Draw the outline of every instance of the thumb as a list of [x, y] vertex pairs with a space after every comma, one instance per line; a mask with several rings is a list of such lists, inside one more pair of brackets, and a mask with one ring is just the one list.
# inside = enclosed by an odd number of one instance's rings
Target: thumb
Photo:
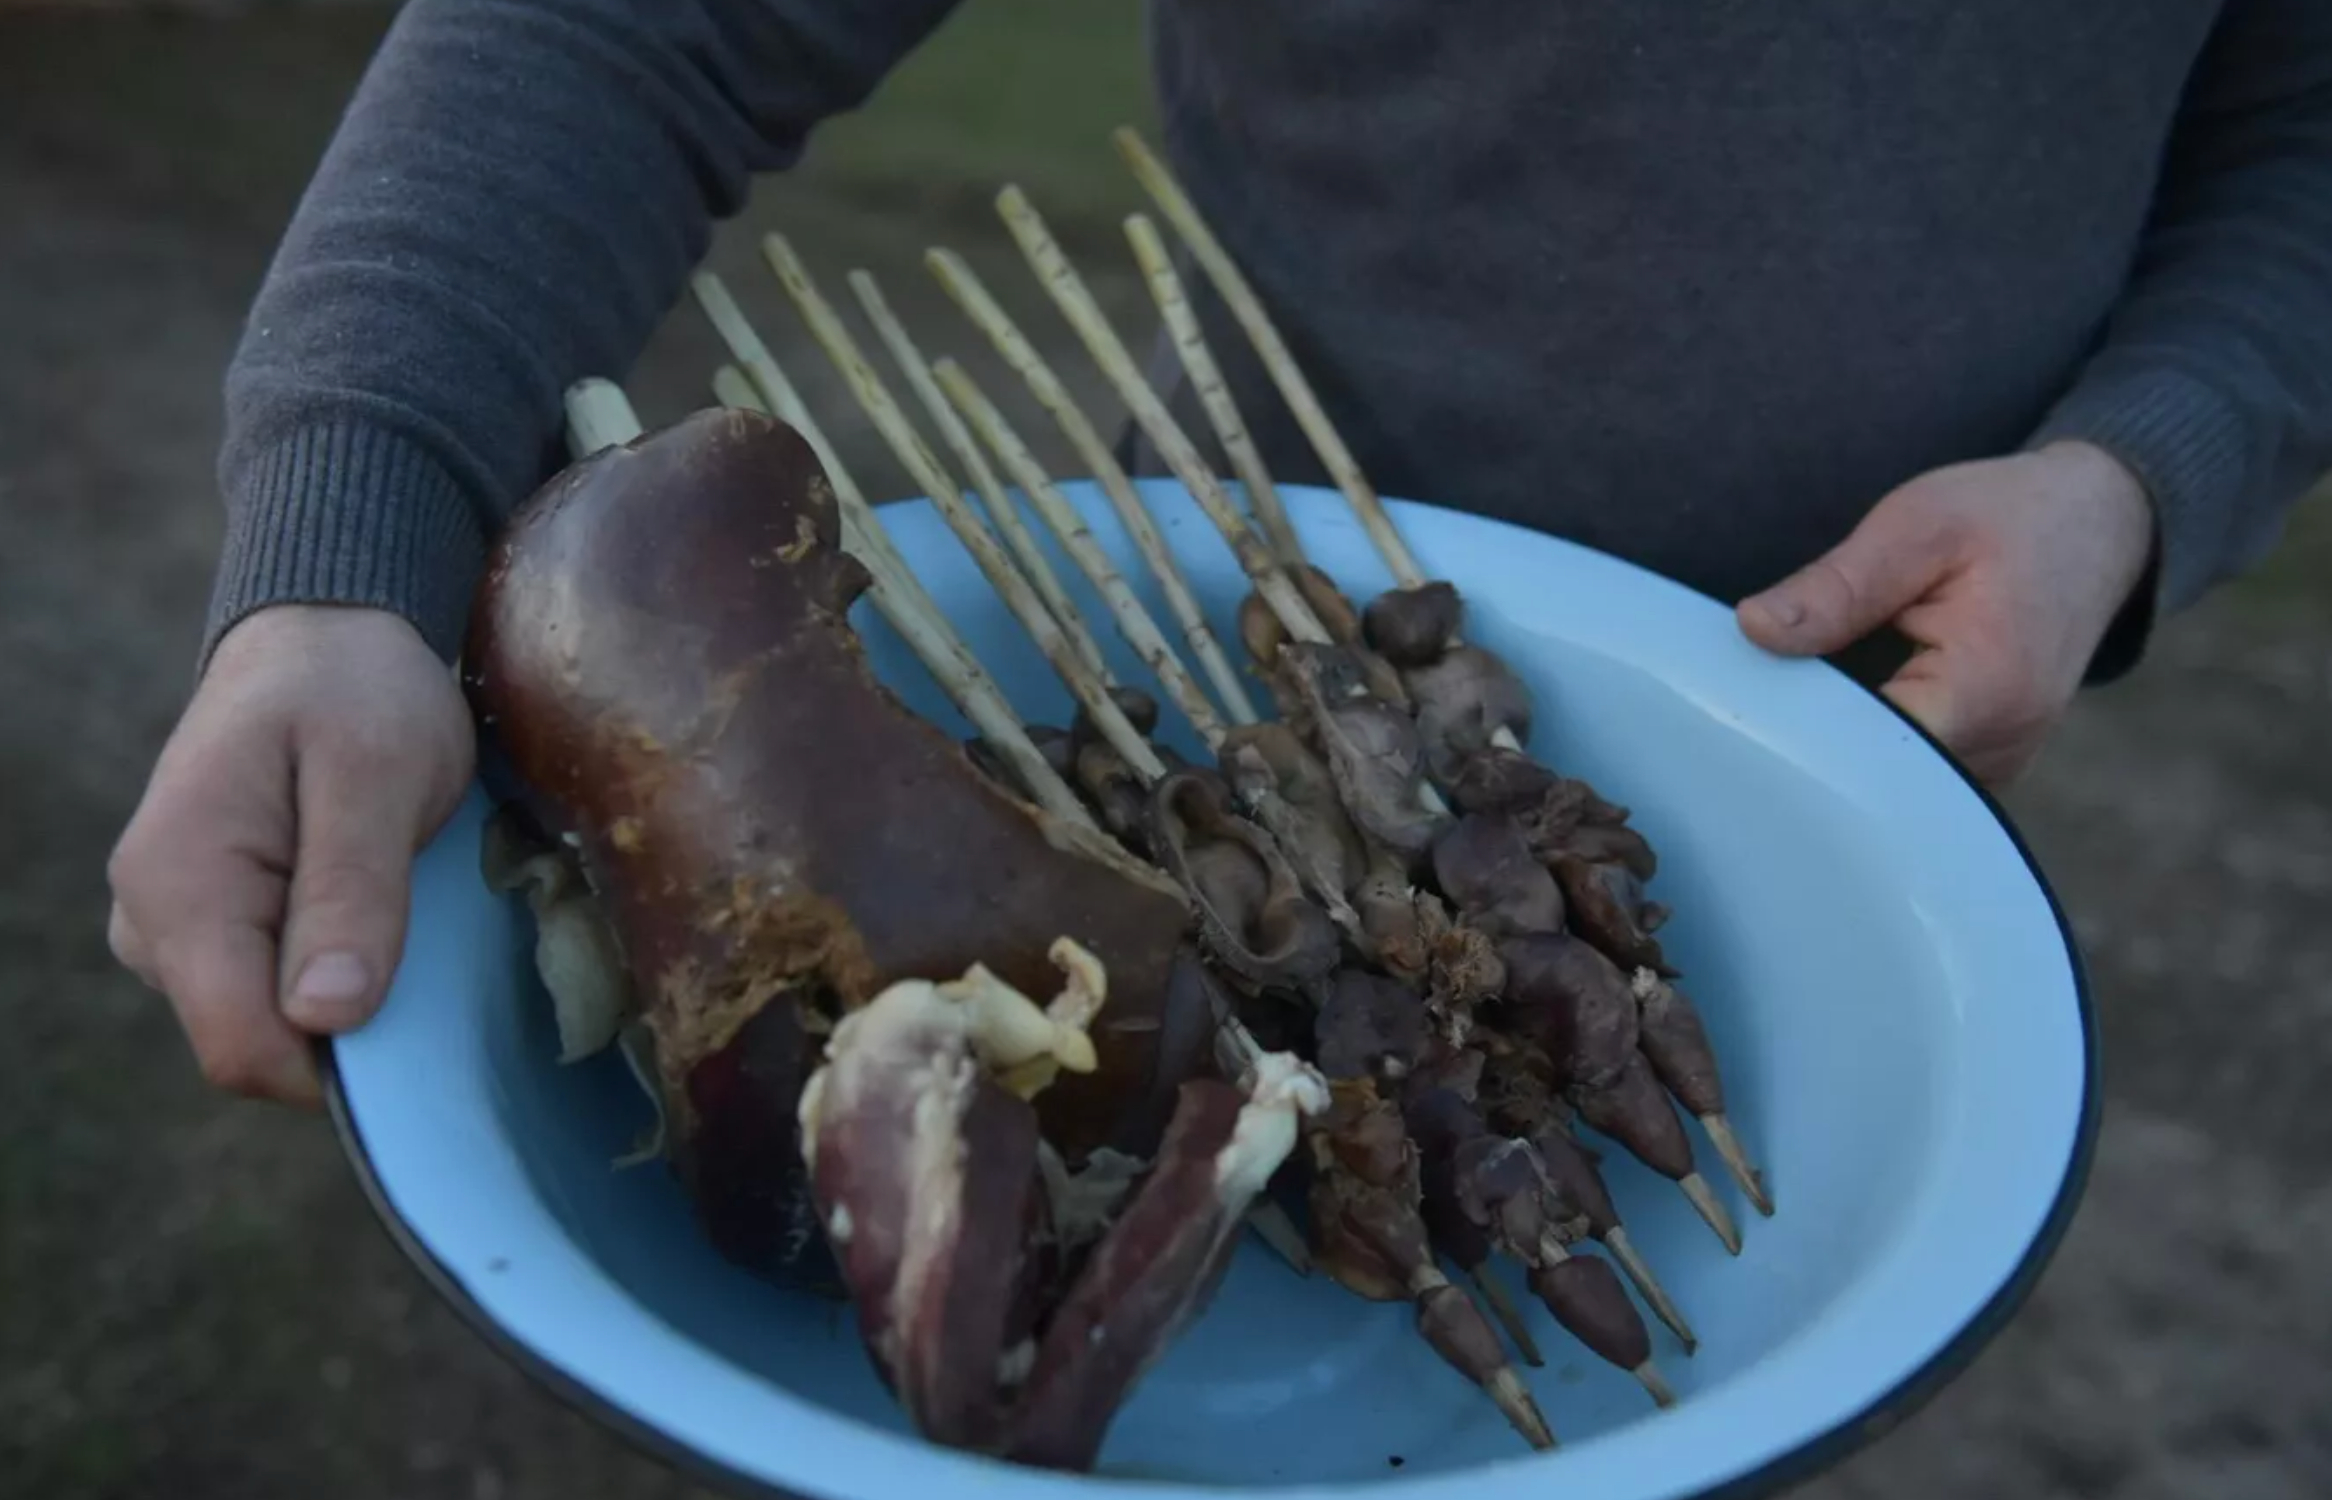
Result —
[[1910, 489], [1887, 496], [1838, 546], [1773, 587], [1741, 602], [1736, 615], [1745, 634], [1758, 645], [1782, 655], [1815, 656], [1838, 652], [1898, 617], [1943, 579], [1953, 563], [1949, 534], [1941, 518]]
[[426, 774], [377, 755], [326, 744], [312, 747], [298, 765], [298, 840], [287, 910], [282, 960], [284, 1014], [296, 1025], [313, 1033], [340, 1034], [361, 1026], [379, 1007], [403, 944], [407, 924], [411, 864], [425, 824]]

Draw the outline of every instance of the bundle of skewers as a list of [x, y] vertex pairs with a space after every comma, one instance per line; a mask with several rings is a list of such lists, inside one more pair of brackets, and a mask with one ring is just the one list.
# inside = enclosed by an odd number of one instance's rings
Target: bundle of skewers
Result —
[[[1556, 1441], [1516, 1367], [1543, 1357], [1491, 1263], [1509, 1256], [1562, 1330], [1672, 1403], [1626, 1281], [1690, 1351], [1695, 1336], [1627, 1231], [1601, 1173], [1614, 1146], [1675, 1182], [1730, 1252], [1742, 1243], [1680, 1117], [1695, 1116], [1731, 1178], [1761, 1214], [1772, 1204], [1729, 1119], [1716, 1056], [1659, 938], [1655, 853], [1621, 807], [1531, 755], [1531, 695], [1504, 660], [1467, 639], [1461, 591], [1419, 567], [1247, 283], [1167, 169], [1130, 131], [1118, 135], [1132, 172], [1245, 335], [1396, 582], [1360, 606], [1308, 558], [1152, 219], [1127, 218], [1130, 247], [1245, 505], [1171, 413], [1026, 195], [1007, 187], [999, 213], [1052, 303], [1245, 574], [1235, 665], [1138, 488], [1057, 374], [960, 255], [934, 249], [927, 266], [1087, 468], [1165, 604], [1158, 618], [992, 396], [953, 358], [928, 359], [864, 270], [847, 280], [906, 401], [782, 235], [762, 249], [807, 332], [1077, 704], [1069, 725], [1024, 723], [916, 576], [738, 299], [708, 270], [692, 291], [731, 357], [713, 379], [716, 408], [649, 435], [615, 386], [586, 381], [568, 401], [575, 463], [521, 508], [480, 592], [464, 677], [510, 791], [489, 843], [488, 878], [529, 894], [566, 1057], [620, 1048], [659, 1107], [640, 1157], [670, 1161], [724, 1253], [775, 1278], [848, 1296], [879, 1368], [926, 1436], [1038, 1464], [1088, 1467], [1131, 1385], [1212, 1295], [1243, 1223], [1292, 1264], [1372, 1300], [1413, 1304], [1419, 1333], [1539, 1448]], [[875, 683], [845, 616], [865, 595], [975, 729], [958, 745]], [[1105, 602], [1106, 621], [1082, 617], [1038, 533], [1044, 532]], [[1122, 680], [1099, 643], [1112, 628], [1153, 681]], [[1171, 711], [1208, 756], [1185, 760], [1159, 734]]]

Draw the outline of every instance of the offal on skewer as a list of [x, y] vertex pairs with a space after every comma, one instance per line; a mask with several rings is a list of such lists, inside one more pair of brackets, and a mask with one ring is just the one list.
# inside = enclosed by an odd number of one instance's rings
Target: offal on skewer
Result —
[[[1132, 172], [1180, 236], [1252, 343], [1269, 376], [1395, 578], [1395, 587], [1363, 610], [1364, 633], [1372, 650], [1398, 667], [1411, 696], [1417, 699], [1429, 765], [1444, 788], [1480, 753], [1503, 753], [1518, 759], [1529, 733], [1527, 692], [1496, 657], [1462, 641], [1463, 602], [1454, 585], [1427, 577], [1327, 416], [1256, 294], [1171, 173], [1132, 129], [1120, 129], [1115, 139]], [[1664, 1002], [1678, 1047], [1690, 1051], [1695, 1097], [1683, 1102], [1701, 1117], [1730, 1174], [1761, 1213], [1771, 1214], [1771, 1198], [1722, 1107], [1716, 1064], [1689, 1004], [1679, 996]], [[1662, 913], [1656, 905], [1644, 905], [1631, 929], [1602, 928], [1596, 935], [1623, 949], [1620, 961], [1633, 963], [1648, 952], [1661, 979], [1674, 979], [1648, 940]], [[1631, 830], [1599, 862], [1622, 858], [1641, 881], [1651, 878], [1649, 850]], [[1171, 273], [1159, 255], [1138, 252], [1164, 310]], [[1177, 335], [1177, 347], [1204, 346], [1193, 319]], [[1206, 403], [1220, 431], [1226, 427], [1227, 394]], [[1572, 879], [1599, 878], [1601, 871], [1574, 869]], [[1572, 851], [1582, 859], [1599, 860], [1589, 847]], [[1196, 370], [1212, 371], [1213, 361], [1202, 354]], [[1606, 828], [1623, 818], [1590, 820]]]
[[[1271, 667], [1283, 703], [1296, 710], [1326, 750], [1345, 809], [1362, 828], [1368, 874], [1359, 893], [1362, 910], [1395, 914], [1394, 922], [1434, 903], [1404, 879], [1447, 822], [1421, 766], [1420, 727], [1369, 690], [1365, 651], [1330, 645], [1319, 628], [1265, 589], [1277, 569], [1242, 522], [1231, 516], [1218, 485], [1140, 376], [1099, 309], [1023, 197], [1008, 188], [998, 202], [1032, 266], [1144, 427], [1201, 502], [1258, 588], [1241, 614], [1251, 649]], [[1426, 686], [1442, 688], [1423, 724], [1452, 755], [1488, 747], [1514, 717], [1527, 721], [1528, 699], [1517, 683], [1499, 693], [1503, 665], [1482, 652], [1466, 671], [1454, 661]], [[1000, 312], [991, 309], [981, 321], [1002, 350], [1024, 341]], [[1418, 595], [1427, 603], [1449, 596], [1442, 612], [1454, 619], [1454, 592], [1444, 588]], [[1685, 1187], [1696, 1203], [1714, 1206], [1695, 1172]], [[1486, 989], [1497, 988], [1499, 965], [1481, 964]], [[1223, 427], [1230, 402], [1225, 394], [1209, 406]], [[1268, 624], [1282, 624], [1292, 635], [1257, 641]], [[1719, 1216], [1720, 1236], [1737, 1249], [1729, 1223]], [[1467, 1012], [1459, 1007], [1453, 1032], [1462, 1037]], [[1399, 945], [1380, 941], [1379, 960]], [[1404, 653], [1418, 660], [1431, 642]], [[1155, 282], [1170, 281], [1171, 268], [1161, 268]], [[1344, 635], [1357, 633], [1357, 621], [1348, 620]]]
[[[1644, 896], [1643, 883], [1657, 867], [1651, 848], [1627, 822], [1627, 810], [1604, 801], [1583, 783], [1561, 777], [1515, 752], [1493, 748], [1470, 757], [1454, 784], [1455, 800], [1466, 815], [1499, 817], [1518, 830], [1536, 860], [1554, 874], [1566, 901], [1566, 924], [1604, 965], [1573, 964], [1606, 991], [1623, 980], [1633, 1003], [1644, 1074], [1700, 1120], [1731, 1175], [1761, 1214], [1771, 1215], [1772, 1202], [1729, 1119], [1719, 1066], [1696, 1006], [1674, 982], [1677, 977], [1653, 935], [1666, 919], [1665, 909]], [[1689, 1142], [1662, 1131], [1661, 1150], [1671, 1166], [1689, 1155]], [[1648, 1101], [1643, 1076], [1632, 1076], [1625, 1085], [1631, 1097]], [[1697, 1205], [1714, 1198], [1688, 1184]]]
[[1528, 1284], [1562, 1326], [1603, 1359], [1635, 1376], [1661, 1407], [1676, 1400], [1653, 1360], [1648, 1333], [1616, 1275], [1601, 1258], [1573, 1253], [1589, 1227], [1585, 1213], [1565, 1196], [1530, 1141], [1497, 1134], [1455, 1086], [1436, 1083], [1412, 1090], [1403, 1107], [1409, 1130], [1428, 1166], [1428, 1198], [1445, 1204], [1444, 1219], [1454, 1220], [1445, 1239], [1454, 1245], [1466, 1237], [1458, 1225], [1471, 1229], [1485, 1247], [1495, 1245], [1528, 1267]]
[[[1269, 725], [1231, 731], [1242, 743], [1215, 747], [1228, 752], [1224, 765], [1240, 769], [1250, 807], [1284, 814], [1277, 827], [1249, 828], [1233, 815], [1218, 781], [1199, 771], [1178, 771], [1159, 783], [1145, 847], [1181, 879], [1199, 907], [1210, 951], [1251, 985], [1301, 988], [1317, 981], [1337, 959], [1336, 931], [1303, 895], [1277, 840], [1279, 830], [1296, 836], [1313, 871], [1307, 883], [1335, 908], [1358, 860], [1338, 857], [1355, 841], [1350, 830], [1303, 825], [1292, 803], [1278, 797], [1278, 778], [1285, 773], [1299, 796], [1324, 787], [1325, 777], [1306, 777], [1290, 758], [1302, 756], [1301, 742]], [[789, 266], [780, 241], [771, 241], [771, 253], [806, 315], [819, 316], [815, 293], [797, 266]], [[929, 456], [894, 436], [894, 449], [935, 489], [943, 481]], [[829, 331], [820, 335], [840, 362], [851, 357], [845, 338]], [[1000, 424], [980, 401], [962, 403], [991, 431]], [[1105, 824], [1131, 837], [1130, 818], [1104, 815]], [[852, 380], [864, 400], [871, 381], [861, 374]], [[1088, 794], [1106, 796], [1087, 779]], [[1279, 1226], [1266, 1217], [1267, 1238]], [[1324, 811], [1314, 794], [1312, 813]], [[1056, 655], [1055, 667], [1070, 670]]]
[[1363, 1078], [1397, 1103], [1420, 1164], [1421, 1212], [1434, 1245], [1466, 1269], [1531, 1363], [1539, 1362], [1532, 1343], [1487, 1268], [1494, 1251], [1503, 1251], [1528, 1269], [1530, 1285], [1563, 1327], [1603, 1358], [1634, 1374], [1662, 1406], [1674, 1398], [1652, 1359], [1648, 1333], [1617, 1277], [1598, 1258], [1577, 1256], [1572, 1249], [1590, 1230], [1589, 1215], [1566, 1192], [1529, 1140], [1495, 1131], [1476, 1103], [1488, 1057], [1475, 1046], [1448, 1046], [1424, 1020], [1416, 997], [1396, 981], [1351, 969], [1339, 974], [1319, 1021], [1318, 1067], [1331, 1082]]
[[1347, 1289], [1369, 1300], [1414, 1302], [1419, 1331], [1447, 1362], [1481, 1386], [1534, 1448], [1553, 1448], [1555, 1437], [1518, 1374], [1506, 1359], [1496, 1333], [1471, 1300], [1438, 1270], [1422, 1215], [1422, 1179], [1418, 1150], [1396, 1104], [1380, 1096], [1373, 1079], [1332, 1078], [1330, 1110], [1310, 1123], [1307, 1132], [1313, 1167], [1311, 1213], [1316, 1264]]
[[1697, 1350], [1698, 1338], [1634, 1244], [1605, 1185], [1594, 1154], [1570, 1132], [1571, 1109], [1561, 1101], [1551, 1065], [1536, 1048], [1520, 1045], [1486, 1049], [1480, 1103], [1496, 1131], [1531, 1142], [1550, 1176], [1587, 1218], [1589, 1235], [1609, 1251], [1657, 1317], [1677, 1335], [1689, 1353]]
[[1739, 1253], [1739, 1232], [1692, 1162], [1690, 1149], [1666, 1095], [1644, 1085], [1653, 1077], [1639, 1045], [1638, 995], [1626, 975], [1598, 950], [1565, 930], [1566, 905], [1556, 880], [1535, 857], [1517, 826], [1503, 814], [1475, 812], [1461, 816], [1433, 849], [1436, 881], [1468, 921], [1497, 937], [1505, 975], [1500, 1008], [1503, 1032], [1538, 1047], [1553, 1065], [1569, 1100], [1594, 1128], [1620, 1141], [1637, 1158], [1677, 1182], [1729, 1251]]

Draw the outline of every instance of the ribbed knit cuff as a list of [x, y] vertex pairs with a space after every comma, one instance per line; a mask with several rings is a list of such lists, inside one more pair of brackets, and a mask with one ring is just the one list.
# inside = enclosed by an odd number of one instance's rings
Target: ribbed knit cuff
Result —
[[288, 602], [380, 607], [408, 619], [449, 664], [459, 652], [472, 594], [487, 552], [487, 536], [474, 503], [449, 471], [421, 447], [398, 433], [359, 421], [342, 420], [294, 430], [235, 465], [224, 477], [230, 517], [197, 670], [206, 669], [218, 641], [231, 627], [258, 609]]
[[2089, 676], [2091, 682], [2110, 681], [2128, 671], [2142, 656], [2156, 620], [2197, 601], [2219, 572], [2233, 514], [2248, 482], [2249, 459], [2243, 418], [2215, 389], [2177, 370], [2157, 367], [2126, 370], [2093, 369], [2055, 406], [2028, 441], [2030, 450], [2066, 440], [2087, 442], [2115, 457], [2135, 474], [2148, 495], [2156, 521], [2155, 546], [2145, 576], [2101, 644]]

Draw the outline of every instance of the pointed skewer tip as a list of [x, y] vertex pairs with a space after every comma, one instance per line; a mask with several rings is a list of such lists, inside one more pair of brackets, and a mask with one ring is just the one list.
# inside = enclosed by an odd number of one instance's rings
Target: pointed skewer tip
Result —
[[1738, 1229], [1704, 1177], [1696, 1171], [1683, 1178], [1680, 1185], [1694, 1207], [1731, 1254], [1737, 1256], [1742, 1252], [1742, 1242]]
[[1554, 1434], [1520, 1376], [1510, 1365], [1502, 1368], [1485, 1384], [1485, 1389], [1515, 1428], [1538, 1450], [1550, 1450], [1558, 1446]]
[[1603, 1238], [1603, 1242], [1660, 1320], [1679, 1338], [1688, 1357], [1697, 1352], [1698, 1338], [1623, 1227], [1614, 1226]]
[[1751, 1160], [1726, 1115], [1721, 1112], [1700, 1117], [1701, 1122], [1729, 1173], [1761, 1216], [1771, 1217], [1774, 1212], [1772, 1200], [1760, 1173]]

